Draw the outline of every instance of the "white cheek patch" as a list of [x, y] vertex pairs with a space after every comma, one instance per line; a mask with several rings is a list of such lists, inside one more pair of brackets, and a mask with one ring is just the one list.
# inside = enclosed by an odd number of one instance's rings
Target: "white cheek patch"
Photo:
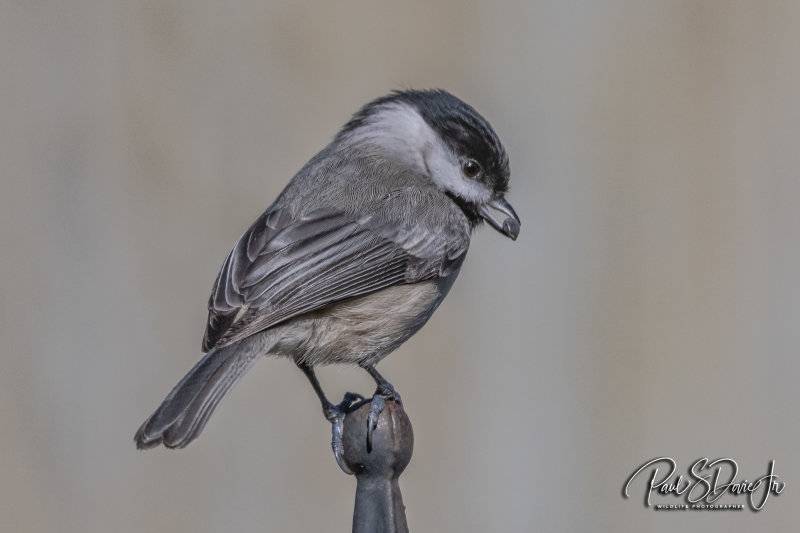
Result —
[[428, 147], [424, 156], [432, 181], [441, 189], [449, 192], [470, 202], [481, 204], [489, 201], [493, 195], [488, 188], [476, 181], [466, 178], [462, 173], [460, 161], [444, 144], [438, 137], [432, 145]]
[[487, 187], [462, 175], [460, 161], [412, 106], [402, 103], [391, 103], [375, 113], [365, 125], [353, 131], [347, 136], [347, 140], [355, 144], [374, 144], [406, 163], [414, 166], [417, 171], [430, 176], [431, 180], [441, 189], [474, 203], [485, 203], [491, 199], [492, 193]]

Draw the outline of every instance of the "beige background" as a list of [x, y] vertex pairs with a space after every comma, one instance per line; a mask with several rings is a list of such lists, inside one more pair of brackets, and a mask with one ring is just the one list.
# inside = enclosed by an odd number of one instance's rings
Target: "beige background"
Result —
[[[264, 360], [222, 404], [200, 439], [184, 451], [135, 451], [132, 433], [200, 354], [206, 299], [218, 268], [236, 238], [359, 105], [396, 87], [445, 87], [474, 105], [496, 128], [511, 154], [512, 201], [524, 222], [516, 244], [485, 228], [474, 237], [470, 255], [450, 296], [426, 328], [380, 366], [404, 397], [416, 434], [416, 455], [401, 481], [412, 531], [784, 531], [796, 529], [800, 470], [797, 402], [800, 295], [800, 3], [766, 1], [552, 2], [194, 2], [8, 1], [0, 3], [0, 298], [0, 530], [5, 532], [348, 531], [355, 483], [340, 473], [329, 451], [329, 428], [304, 377], [287, 360]], [[675, 457], [682, 473], [697, 457], [732, 457], [748, 480], [764, 474], [771, 458], [788, 487], [762, 511], [657, 513], [642, 506], [643, 481], [625, 501], [620, 487], [636, 466], [661, 454]], [[352, 369], [328, 369], [321, 376], [331, 395], [372, 390], [368, 376]]]

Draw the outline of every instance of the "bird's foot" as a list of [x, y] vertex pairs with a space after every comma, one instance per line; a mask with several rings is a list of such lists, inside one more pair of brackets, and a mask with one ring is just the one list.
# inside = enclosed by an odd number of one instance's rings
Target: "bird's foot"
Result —
[[375, 393], [371, 400], [368, 418], [367, 441], [367, 452], [371, 454], [372, 446], [372, 436], [373, 432], [377, 427], [379, 417], [385, 406], [386, 400], [391, 400], [401, 405], [403, 404], [400, 396], [395, 390], [392, 385], [384, 381], [383, 383], [379, 383]]
[[326, 418], [332, 425], [332, 438], [331, 445], [337, 463], [346, 474], [352, 475], [353, 473], [347, 466], [342, 458], [343, 452], [343, 424], [345, 416], [353, 410], [361, 406], [366, 400], [360, 394], [347, 392], [344, 396], [342, 401], [337, 405], [329, 404], [323, 407], [323, 413]]

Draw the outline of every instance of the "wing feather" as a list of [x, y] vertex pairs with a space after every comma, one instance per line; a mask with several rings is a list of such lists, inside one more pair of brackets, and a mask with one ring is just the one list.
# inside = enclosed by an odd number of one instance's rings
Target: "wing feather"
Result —
[[295, 316], [323, 308], [330, 304], [403, 283], [409, 283], [447, 274], [452, 266], [463, 258], [468, 241], [447, 244], [441, 236], [418, 225], [381, 223], [368, 216], [356, 219], [350, 215], [331, 209], [319, 209], [293, 222], [286, 212], [269, 210], [239, 239], [222, 266], [209, 300], [209, 315], [203, 346], [204, 351], [230, 344]]

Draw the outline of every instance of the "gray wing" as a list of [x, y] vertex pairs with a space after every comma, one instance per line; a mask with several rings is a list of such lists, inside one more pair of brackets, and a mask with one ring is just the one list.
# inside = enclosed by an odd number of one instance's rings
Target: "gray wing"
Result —
[[447, 275], [460, 265], [468, 245], [468, 235], [463, 239], [447, 239], [435, 232], [419, 225], [378, 222], [368, 215], [360, 219], [332, 209], [320, 209], [292, 222], [287, 212], [278, 209], [266, 211], [238, 241], [227, 258], [218, 276], [209, 301], [209, 316], [203, 344], [204, 351], [230, 344], [298, 315], [320, 309], [330, 304], [399, 284], [410, 283]]

